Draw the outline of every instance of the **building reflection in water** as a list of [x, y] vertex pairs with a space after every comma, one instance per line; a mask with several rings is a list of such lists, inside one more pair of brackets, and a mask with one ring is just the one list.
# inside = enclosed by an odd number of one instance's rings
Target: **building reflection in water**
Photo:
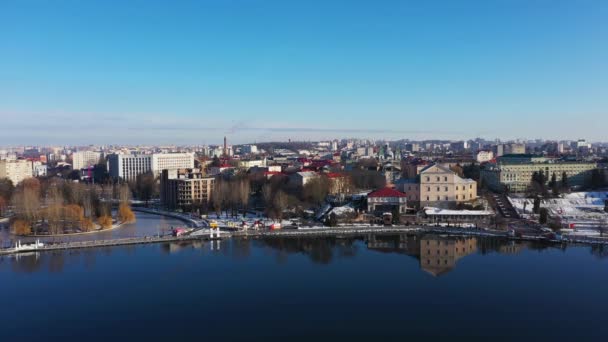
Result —
[[420, 264], [421, 268], [434, 276], [439, 276], [448, 272], [456, 265], [457, 261], [463, 257], [476, 252], [477, 248], [477, 239], [473, 237], [463, 237], [455, 238], [444, 236], [431, 236], [425, 235], [420, 240]]
[[[477, 251], [479, 242], [477, 238], [473, 237], [459, 237], [443, 235], [411, 235], [403, 234], [398, 236], [392, 235], [369, 235], [366, 240], [368, 249], [381, 252], [390, 253], [400, 253], [412, 256], [418, 259], [420, 264], [421, 269], [429, 273], [434, 276], [439, 276], [445, 274], [454, 268], [458, 260]], [[505, 251], [515, 250], [515, 246], [510, 249], [506, 249]], [[521, 248], [521, 244], [516, 248]], [[502, 244], [496, 247], [502, 247]]]
[[[222, 242], [221, 249], [218, 241], [183, 241], [160, 244], [160, 251], [165, 254], [180, 253], [189, 250], [198, 250], [205, 254], [209, 252], [222, 254], [237, 259], [248, 259], [256, 247], [274, 254], [279, 263], [285, 263], [290, 255], [299, 254], [305, 255], [315, 264], [329, 264], [338, 259], [355, 258], [361, 251], [361, 247], [366, 246], [368, 250], [376, 252], [407, 255], [418, 259], [420, 268], [434, 276], [440, 276], [451, 271], [462, 258], [476, 252], [482, 255], [491, 253], [516, 254], [527, 248], [548, 248], [547, 244], [535, 246], [529, 243], [520, 243], [499, 238], [482, 238], [428, 234], [369, 234], [369, 235], [314, 238], [305, 237], [254, 239], [256, 240], [238, 239]], [[78, 259], [83, 256], [86, 268], [94, 267], [96, 258], [101, 255], [111, 255], [114, 248], [108, 247], [88, 250], [57, 251], [45, 253], [27, 253], [0, 257], [0, 265], [6, 262], [10, 263], [13, 271], [30, 273], [45, 269], [51, 272], [62, 272], [65, 261]], [[134, 246], [124, 246], [121, 251], [131, 256], [138, 247]], [[593, 253], [597, 255], [608, 256], [608, 252], [603, 250]]]

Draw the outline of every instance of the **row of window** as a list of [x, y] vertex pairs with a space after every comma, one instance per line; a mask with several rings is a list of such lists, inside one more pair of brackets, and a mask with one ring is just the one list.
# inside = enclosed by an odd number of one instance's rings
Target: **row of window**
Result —
[[[463, 184], [462, 189], [458, 186], [455, 187], [455, 190], [462, 190], [466, 190], [466, 185], [465, 187]], [[449, 191], [449, 187], [447, 186], [445, 186], [444, 189], [445, 192]], [[436, 191], [440, 191], [440, 186], [437, 186], [436, 189]], [[431, 191], [431, 187], [427, 186], [427, 191]], [[472, 189], [472, 185], [473, 184], [469, 185], [469, 189]]]
[[[441, 177], [437, 176], [436, 179], [437, 182], [441, 181]], [[430, 178], [428, 175], [426, 178], [427, 183], [428, 182], [430, 182]], [[448, 177], [446, 176], [444, 176], [444, 181], [446, 182], [448, 181]]]
[[[455, 195], [455, 200], [467, 200], [466, 195]], [[441, 196], [436, 196], [436, 201], [441, 201]], [[447, 201], [449, 201], [449, 197], [448, 196], [444, 196], [444, 200]], [[426, 196], [426, 201], [430, 201], [430, 196]], [[473, 195], [471, 194], [469, 194], [469, 199], [473, 199]]]

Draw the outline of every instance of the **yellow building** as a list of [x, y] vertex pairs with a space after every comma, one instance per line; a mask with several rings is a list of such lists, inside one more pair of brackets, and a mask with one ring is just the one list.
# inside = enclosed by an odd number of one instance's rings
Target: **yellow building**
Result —
[[421, 207], [428, 206], [437, 206], [442, 203], [462, 203], [475, 201], [477, 198], [477, 184], [474, 180], [461, 178], [453, 171], [441, 165], [436, 164], [427, 167], [420, 172], [420, 193], [419, 198]]

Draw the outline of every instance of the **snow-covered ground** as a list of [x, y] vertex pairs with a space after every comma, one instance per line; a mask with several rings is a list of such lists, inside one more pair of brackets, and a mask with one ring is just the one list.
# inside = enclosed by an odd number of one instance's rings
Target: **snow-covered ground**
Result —
[[[550, 216], [561, 217], [563, 223], [568, 224], [573, 224], [578, 227], [592, 227], [596, 226], [603, 220], [608, 218], [608, 214], [604, 210], [605, 200], [608, 200], [608, 191], [600, 191], [598, 192], [579, 192], [567, 194], [560, 198], [556, 198], [541, 200], [541, 207], [548, 209]], [[509, 200], [520, 216], [529, 218], [532, 217], [533, 203], [533, 199], [514, 197], [509, 197]], [[524, 203], [526, 208], [524, 213]]]
[[328, 215], [334, 214], [338, 217], [341, 217], [350, 214], [354, 214], [355, 210], [351, 204], [346, 205], [332, 208]]

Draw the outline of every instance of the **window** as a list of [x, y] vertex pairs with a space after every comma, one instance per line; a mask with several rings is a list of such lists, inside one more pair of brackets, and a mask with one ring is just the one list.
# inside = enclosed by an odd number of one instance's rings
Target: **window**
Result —
[[448, 176], [444, 177], [444, 181], [448, 182], [446, 181], [448, 181], [448, 177], [446, 177]]
[[448, 201], [448, 196], [445, 196], [445, 200]]
[[438, 185], [436, 188], [437, 191], [440, 191], [440, 187]]
[[440, 177], [436, 177], [436, 179], [439, 183], [440, 180]]
[[426, 177], [426, 181], [429, 182], [430, 181], [430, 177]]
[[446, 191], [448, 191], [448, 187], [446, 187], [448, 186], [444, 187], [444, 191], [448, 192]]

